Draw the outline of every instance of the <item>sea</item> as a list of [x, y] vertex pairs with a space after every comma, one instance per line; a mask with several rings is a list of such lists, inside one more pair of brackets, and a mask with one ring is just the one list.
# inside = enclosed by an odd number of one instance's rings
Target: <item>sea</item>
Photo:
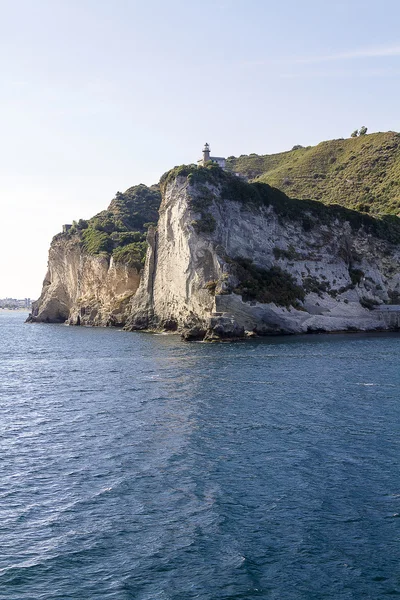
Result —
[[184, 343], [175, 335], [155, 335], [110, 329], [24, 324], [25, 313], [1, 312], [0, 317], [0, 598], [8, 600], [273, 600], [377, 600], [400, 596], [400, 334], [352, 334], [273, 337], [234, 343]]

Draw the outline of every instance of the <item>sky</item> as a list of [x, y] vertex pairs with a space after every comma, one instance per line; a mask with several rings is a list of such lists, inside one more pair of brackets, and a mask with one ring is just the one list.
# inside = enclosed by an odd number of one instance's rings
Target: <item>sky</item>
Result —
[[74, 219], [87, 218], [106, 208], [116, 193], [138, 183], [153, 184], [172, 166], [196, 162], [207, 140], [214, 155], [267, 154], [291, 149], [295, 144], [312, 145], [328, 139], [348, 137], [353, 130], [365, 124], [369, 131], [399, 130], [400, 64], [400, 3], [396, 0], [353, 0], [326, 2], [319, 0], [168, 0], [0, 0], [0, 212], [2, 225], [0, 235], [0, 297], [38, 298], [46, 271], [48, 247], [53, 236]]

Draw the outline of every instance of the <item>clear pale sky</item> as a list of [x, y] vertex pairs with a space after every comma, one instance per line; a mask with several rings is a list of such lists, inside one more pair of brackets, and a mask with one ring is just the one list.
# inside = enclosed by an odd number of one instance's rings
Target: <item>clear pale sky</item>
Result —
[[400, 3], [396, 0], [353, 0], [329, 2], [318, 0], [169, 0], [0, 0], [0, 103], [0, 202], [2, 226], [0, 236], [0, 297], [38, 297], [46, 270], [47, 252], [52, 236], [73, 219], [86, 218], [107, 207], [115, 193], [138, 183], [155, 184], [163, 172], [178, 164], [195, 162], [205, 141], [210, 142], [213, 153], [221, 156], [238, 155], [253, 152], [264, 154], [287, 150], [295, 144], [312, 145], [329, 138], [348, 137], [352, 130], [365, 124], [372, 131], [399, 130], [400, 54]]

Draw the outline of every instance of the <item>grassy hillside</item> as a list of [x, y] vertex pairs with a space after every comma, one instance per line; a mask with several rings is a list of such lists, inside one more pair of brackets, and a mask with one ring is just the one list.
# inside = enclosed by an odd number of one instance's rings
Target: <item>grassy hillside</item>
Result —
[[259, 156], [254, 154], [237, 158], [231, 157], [227, 162], [228, 169], [241, 173], [251, 180], [267, 183], [284, 191], [289, 197], [301, 199], [313, 199], [329, 204], [336, 203], [349, 208], [377, 214], [379, 213], [400, 214], [400, 134], [392, 132], [365, 135], [360, 137], [322, 142], [314, 147], [300, 148], [279, 154]]

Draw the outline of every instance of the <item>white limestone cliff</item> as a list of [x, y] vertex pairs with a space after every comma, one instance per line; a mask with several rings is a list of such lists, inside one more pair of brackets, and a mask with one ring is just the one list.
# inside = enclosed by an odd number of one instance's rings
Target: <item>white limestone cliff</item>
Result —
[[[53, 239], [49, 254], [49, 268], [40, 298], [34, 305], [31, 320], [86, 325], [116, 325], [131, 330], [180, 331], [186, 339], [220, 339], [256, 335], [334, 331], [358, 331], [399, 329], [400, 315], [393, 305], [400, 296], [400, 246], [378, 231], [351, 222], [351, 211], [331, 211], [319, 204], [315, 213], [305, 201], [297, 201], [297, 211], [283, 211], [273, 202], [253, 202], [244, 197], [229, 196], [215, 180], [199, 183], [189, 176], [177, 174], [165, 183], [157, 228], [150, 228], [145, 268], [140, 273], [134, 268], [118, 263], [105, 254], [91, 255], [84, 251], [78, 235], [60, 234]], [[239, 264], [247, 264], [266, 273], [272, 269], [278, 270], [286, 281], [300, 292], [290, 302], [278, 295], [265, 302], [256, 295], [246, 301], [246, 285]], [[295, 205], [285, 197], [287, 208]]]
[[[305, 212], [298, 220], [286, 219], [277, 214], [272, 206], [256, 206], [227, 199], [221, 200], [219, 188], [208, 186], [215, 199], [207, 210], [215, 220], [215, 231], [197, 234], [194, 222], [200, 215], [193, 210], [199, 190], [188, 183], [186, 177], [179, 177], [166, 186], [156, 233], [152, 231], [145, 270], [137, 294], [132, 298], [131, 315], [127, 323], [127, 329], [181, 330], [188, 339], [205, 335], [209, 339], [241, 336], [245, 331], [260, 334], [380, 330], [398, 324], [398, 319], [389, 323], [383, 312], [369, 309], [385, 303], [400, 294], [400, 248], [361, 229], [354, 231], [349, 223], [337, 218], [327, 225], [317, 221], [309, 230], [305, 230], [302, 219], [312, 217]], [[256, 301], [246, 302], [232, 291], [239, 284], [232, 259], [238, 258], [249, 260], [265, 270], [277, 265], [308, 292], [296, 308], [261, 303]], [[354, 283], [354, 273], [359, 279]]]
[[106, 255], [89, 255], [82, 250], [79, 237], [60, 234], [54, 238], [49, 251], [48, 270], [43, 285], [41, 296], [37, 302], [33, 303], [31, 322], [66, 322], [77, 325], [123, 325], [126, 319], [128, 303], [132, 295], [136, 292], [140, 279], [137, 269], [116, 263]]

